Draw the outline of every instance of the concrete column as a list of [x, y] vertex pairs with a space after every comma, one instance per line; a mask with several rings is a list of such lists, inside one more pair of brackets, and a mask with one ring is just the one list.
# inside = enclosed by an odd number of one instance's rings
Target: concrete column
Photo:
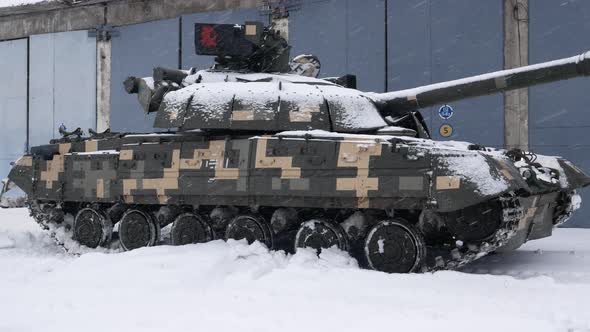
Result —
[[96, 108], [97, 114], [97, 124], [96, 126], [98, 133], [110, 128], [110, 108], [111, 98], [110, 94], [111, 84], [111, 47], [112, 43], [110, 38], [97, 38], [97, 59], [96, 63], [97, 79]]
[[[528, 65], [528, 0], [504, 0], [504, 69], [510, 69], [516, 67]], [[528, 150], [529, 146], [529, 141], [528, 88], [506, 92], [504, 95], [504, 143], [506, 149], [516, 148]]]

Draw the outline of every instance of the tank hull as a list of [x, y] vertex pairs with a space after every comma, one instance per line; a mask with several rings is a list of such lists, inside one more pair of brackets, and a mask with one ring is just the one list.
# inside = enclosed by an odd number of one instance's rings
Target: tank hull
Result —
[[[22, 157], [10, 172], [9, 179], [28, 194], [30, 204], [35, 210], [40, 205], [49, 204], [51, 210], [63, 209], [57, 214], [33, 212], [49, 220], [67, 213], [74, 215], [84, 207], [93, 206], [108, 212], [116, 205], [124, 211], [137, 206], [155, 215], [165, 208], [172, 215], [159, 221], [162, 228], [182, 212], [191, 211], [207, 219], [204, 223], [212, 223], [213, 210], [225, 207], [259, 215], [268, 225], [277, 209], [291, 209], [300, 215], [321, 215], [345, 230], [344, 234], [361, 250], [369, 229], [379, 221], [398, 217], [417, 228], [430, 250], [422, 270], [456, 268], [493, 250], [513, 250], [528, 240], [549, 236], [553, 227], [571, 214], [576, 206], [572, 200], [573, 190], [590, 182], [587, 176], [568, 162], [557, 158], [538, 157], [557, 170], [545, 185], [536, 185], [522, 177], [523, 163], [515, 162], [503, 150], [475, 149], [466, 143], [444, 142], [395, 136], [346, 134], [313, 131], [309, 132], [285, 132], [272, 136], [216, 137], [199, 132], [135, 135], [122, 135], [101, 139], [62, 140], [53, 144], [32, 148], [32, 154]], [[267, 244], [276, 249], [293, 250], [292, 232], [309, 218], [300, 216], [291, 229], [274, 231], [274, 242], [267, 238]], [[355, 224], [357, 234], [348, 233], [347, 222], [355, 212], [363, 214], [364, 224]], [[227, 222], [217, 229], [218, 237], [223, 237], [227, 231]], [[122, 216], [120, 212], [110, 217], [115, 224]]]

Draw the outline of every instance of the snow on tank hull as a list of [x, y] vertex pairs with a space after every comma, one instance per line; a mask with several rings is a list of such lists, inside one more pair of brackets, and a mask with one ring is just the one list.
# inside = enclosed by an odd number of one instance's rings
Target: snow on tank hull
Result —
[[553, 226], [567, 219], [580, 201], [573, 191], [590, 183], [587, 175], [566, 161], [515, 150], [505, 152], [463, 143], [433, 142], [419, 108], [582, 76], [590, 76], [590, 52], [555, 61], [394, 92], [369, 93], [356, 90], [352, 75], [323, 79], [302, 76], [297, 73], [318, 73], [320, 60], [312, 56], [298, 57], [288, 64], [289, 46], [280, 33], [252, 21], [243, 25], [195, 24], [196, 30], [207, 28], [220, 36], [236, 38], [237, 43], [202, 43], [203, 34], [195, 33], [196, 51], [217, 57], [213, 70], [183, 70], [155, 68], [151, 78], [129, 77], [123, 84], [128, 93], [135, 94], [146, 113], [156, 112], [154, 127], [172, 131], [165, 134], [128, 135], [106, 132], [81, 139], [81, 130], [59, 132], [65, 137], [31, 150], [31, 154], [20, 159], [8, 177], [28, 194], [31, 214], [44, 228], [63, 228], [79, 243], [89, 247], [109, 246], [116, 226], [121, 249], [128, 250], [161, 243], [161, 228], [166, 227], [170, 235], [167, 243], [176, 245], [205, 242], [218, 238], [258, 241], [271, 248], [291, 252], [305, 248], [318, 251], [335, 246], [350, 253], [364, 267], [387, 272], [412, 272], [455, 269], [493, 251], [516, 248], [527, 240], [548, 236]]
[[[537, 157], [554, 168], [545, 185], [541, 179], [544, 173], [522, 161], [516, 162], [502, 150], [478, 150], [466, 143], [442, 142], [398, 136], [342, 134], [319, 131], [285, 132], [272, 136], [214, 137], [198, 132], [169, 134], [125, 135], [109, 138], [64, 142], [33, 148], [31, 155], [20, 158], [8, 178], [27, 193], [35, 216], [43, 223], [70, 214], [83, 225], [73, 225], [74, 237], [91, 245], [107, 245], [101, 239], [110, 238], [110, 234], [86, 234], [83, 226], [100, 220], [102, 232], [130, 215], [143, 213], [154, 231], [147, 230], [144, 243], [130, 235], [122, 238], [125, 249], [132, 249], [137, 245], [157, 245], [158, 229], [172, 223], [178, 234], [174, 244], [206, 241], [215, 238], [245, 238], [249, 241], [259, 240], [272, 248], [290, 250], [300, 247], [324, 247], [326, 242], [349, 251], [362, 265], [390, 272], [424, 271], [456, 268], [499, 248], [512, 249], [531, 239], [550, 236], [552, 227], [571, 214], [575, 207], [571, 200], [574, 189], [589, 184], [589, 177], [568, 162], [550, 157]], [[423, 243], [424, 253], [416, 252], [415, 267], [381, 265], [370, 248], [382, 229], [399, 225], [415, 231], [414, 245]], [[198, 216], [201, 231], [186, 230], [186, 213]], [[538, 173], [539, 185], [525, 179], [522, 174], [526, 168]], [[323, 227], [334, 234], [329, 238], [315, 239], [313, 231]], [[89, 207], [97, 212], [92, 219], [82, 219]], [[44, 206], [51, 211], [42, 214]]]

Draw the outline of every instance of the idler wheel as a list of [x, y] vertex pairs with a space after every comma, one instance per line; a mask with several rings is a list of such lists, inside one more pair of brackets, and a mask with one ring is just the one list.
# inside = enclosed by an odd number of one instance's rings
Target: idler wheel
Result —
[[121, 247], [125, 250], [130, 250], [142, 247], [153, 246], [156, 244], [159, 239], [159, 225], [154, 217], [150, 213], [137, 209], [129, 209], [123, 216], [119, 225], [119, 236]]
[[406, 273], [419, 271], [426, 256], [426, 246], [422, 235], [415, 227], [400, 219], [384, 220], [374, 226], [369, 232], [365, 241], [365, 254], [369, 267], [375, 270], [391, 273]]
[[209, 224], [199, 215], [192, 213], [185, 213], [177, 216], [172, 225], [171, 233], [172, 245], [182, 245], [196, 243], [202, 243], [210, 241], [213, 239], [213, 232]]
[[300, 227], [295, 238], [295, 251], [299, 248], [314, 248], [318, 254], [323, 249], [335, 246], [340, 249], [345, 251], [348, 250], [348, 243], [346, 234], [340, 226], [324, 220], [317, 220], [313, 219], [305, 222]]
[[78, 212], [74, 220], [73, 229], [73, 236], [75, 240], [81, 244], [90, 248], [96, 248], [99, 246], [107, 244], [110, 240], [113, 226], [111, 221], [107, 214], [106, 214], [101, 211], [90, 208], [84, 208]]
[[270, 248], [272, 245], [272, 234], [270, 226], [262, 219], [255, 216], [247, 215], [239, 215], [230, 221], [225, 233], [225, 239], [233, 239], [237, 240], [246, 239], [249, 245], [255, 241], [258, 241]]

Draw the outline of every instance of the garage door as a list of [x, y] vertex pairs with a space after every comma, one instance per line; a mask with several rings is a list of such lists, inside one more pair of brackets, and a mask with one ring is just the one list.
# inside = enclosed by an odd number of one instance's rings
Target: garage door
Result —
[[47, 144], [49, 140], [60, 136], [58, 130], [59, 126], [63, 124], [71, 131], [80, 126], [87, 134], [88, 128], [96, 129], [96, 39], [88, 36], [87, 30], [30, 36], [30, 128], [29, 132], [31, 146]]
[[14, 161], [22, 155], [26, 151], [27, 121], [27, 39], [0, 42], [0, 73], [2, 73], [2, 78], [0, 81], [0, 179], [5, 178], [10, 168], [10, 162]]

